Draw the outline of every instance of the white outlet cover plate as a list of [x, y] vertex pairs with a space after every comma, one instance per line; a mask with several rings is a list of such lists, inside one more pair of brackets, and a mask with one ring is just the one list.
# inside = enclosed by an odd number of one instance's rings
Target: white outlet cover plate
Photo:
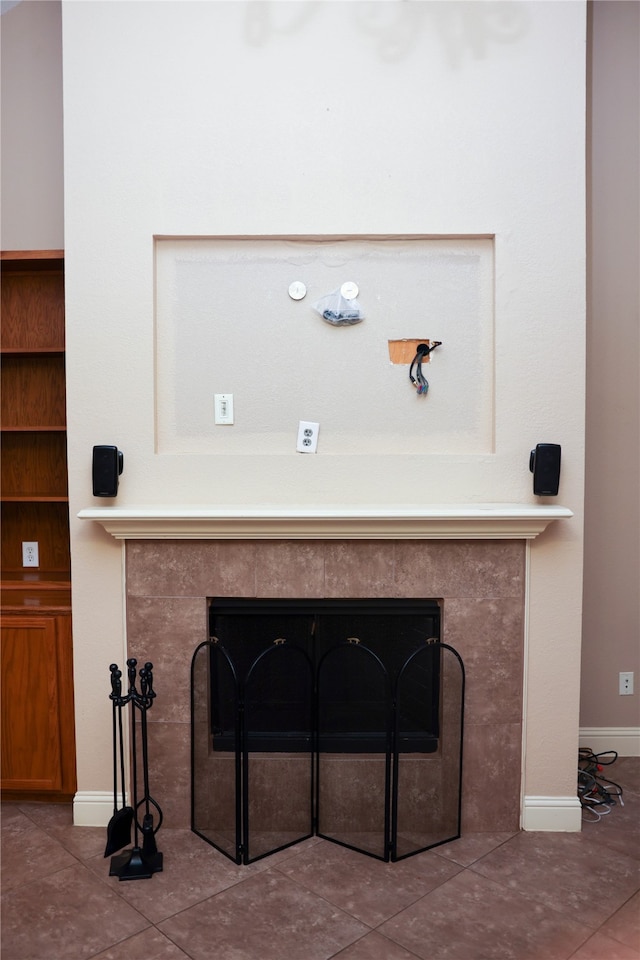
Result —
[[317, 446], [319, 430], [319, 423], [307, 421], [299, 421], [296, 450], [301, 453], [317, 453]]
[[39, 567], [39, 547], [38, 542], [22, 542], [22, 563], [23, 567]]

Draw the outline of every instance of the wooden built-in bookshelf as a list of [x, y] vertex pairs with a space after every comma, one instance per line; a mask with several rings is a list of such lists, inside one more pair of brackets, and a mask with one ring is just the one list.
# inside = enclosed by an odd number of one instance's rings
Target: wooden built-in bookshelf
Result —
[[[0, 346], [2, 369], [0, 430], [2, 446], [2, 465], [0, 474], [2, 597], [2, 796], [23, 796], [68, 799], [75, 790], [75, 764], [72, 663], [69, 525], [66, 432], [64, 260], [62, 251], [8, 251], [0, 254], [2, 324]], [[38, 542], [39, 567], [22, 567], [22, 542]]]

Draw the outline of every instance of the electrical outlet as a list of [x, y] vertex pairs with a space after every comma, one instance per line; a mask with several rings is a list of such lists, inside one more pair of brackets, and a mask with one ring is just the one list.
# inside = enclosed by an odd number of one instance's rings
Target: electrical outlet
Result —
[[214, 394], [214, 422], [218, 425], [232, 425], [234, 422], [233, 399], [233, 394]]
[[632, 695], [634, 692], [634, 672], [619, 672], [619, 695]]
[[319, 426], [317, 422], [300, 421], [299, 423], [296, 448], [297, 452], [306, 453], [316, 453], [318, 440]]
[[22, 542], [22, 563], [23, 567], [39, 567], [39, 545], [37, 541], [33, 541], [31, 542]]

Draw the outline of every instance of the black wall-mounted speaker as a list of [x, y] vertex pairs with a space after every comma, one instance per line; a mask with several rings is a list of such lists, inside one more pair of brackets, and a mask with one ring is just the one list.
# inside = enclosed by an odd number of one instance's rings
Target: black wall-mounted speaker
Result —
[[119, 477], [123, 471], [123, 454], [116, 446], [108, 445], [93, 446], [92, 476], [93, 486], [93, 497], [116, 497], [118, 491]]
[[557, 496], [559, 487], [561, 459], [561, 446], [553, 443], [542, 443], [537, 445], [530, 455], [530, 469], [533, 474], [533, 491], [536, 496]]

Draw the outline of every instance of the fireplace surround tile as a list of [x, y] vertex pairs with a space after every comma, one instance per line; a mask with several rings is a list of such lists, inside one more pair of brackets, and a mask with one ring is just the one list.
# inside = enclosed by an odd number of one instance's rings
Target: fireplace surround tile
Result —
[[475, 541], [459, 540], [418, 540], [414, 541], [396, 541], [395, 546], [395, 584], [397, 596], [418, 596], [491, 598], [524, 597], [524, 557], [523, 542], [516, 540]]
[[387, 541], [327, 541], [325, 545], [325, 596], [332, 598], [349, 597], [358, 598], [394, 596], [394, 554]]
[[135, 637], [135, 645], [132, 649], [140, 665], [148, 660], [153, 663], [154, 683], [157, 695], [148, 717], [149, 721], [173, 721], [186, 723], [190, 722], [190, 668], [193, 651], [206, 636], [207, 628], [207, 606], [204, 598], [188, 598], [172, 597], [154, 598], [133, 596], [128, 599], [127, 608], [128, 637]]
[[465, 715], [466, 723], [513, 723], [522, 720], [523, 609], [521, 600], [508, 598], [495, 600], [460, 598], [451, 598], [446, 601], [443, 634], [443, 639], [460, 654], [466, 670]]
[[149, 716], [149, 745], [152, 791], [163, 808], [167, 827], [188, 827], [190, 819], [190, 761], [189, 688], [190, 660], [196, 646], [207, 637], [206, 617], [207, 597], [288, 597], [294, 599], [322, 597], [439, 597], [443, 608], [443, 639], [460, 652], [466, 667], [468, 690], [464, 745], [463, 830], [467, 832], [518, 830], [520, 809], [520, 789], [525, 543], [517, 540], [441, 541], [274, 541], [144, 540], [126, 542], [127, 631], [129, 655], [153, 661], [157, 700]]
[[254, 554], [256, 569], [256, 589], [255, 596], [267, 598], [318, 598], [323, 596], [324, 586], [324, 558], [323, 541], [257, 541], [250, 545]]
[[252, 541], [166, 540], [151, 540], [147, 541], [127, 541], [127, 596], [207, 596], [211, 595], [256, 596], [256, 577], [255, 546]]
[[462, 789], [462, 833], [516, 831], [519, 827], [519, 808], [522, 725], [518, 723], [500, 723], [496, 724], [465, 724]]
[[150, 792], [162, 808], [165, 827], [186, 828], [190, 827], [190, 723], [152, 721], [150, 716], [148, 727], [149, 731], [149, 773]]

